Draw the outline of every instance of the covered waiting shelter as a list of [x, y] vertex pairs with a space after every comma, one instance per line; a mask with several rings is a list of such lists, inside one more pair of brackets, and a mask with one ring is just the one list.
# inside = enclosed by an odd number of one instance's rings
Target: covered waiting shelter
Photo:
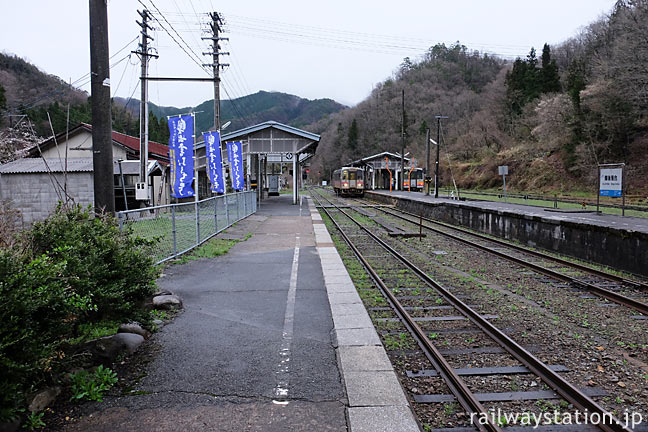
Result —
[[279, 159], [293, 162], [293, 204], [297, 204], [299, 200], [299, 182], [301, 182], [301, 174], [302, 163], [314, 154], [320, 139], [319, 135], [273, 121], [269, 121], [222, 135], [221, 142], [241, 141], [247, 150], [248, 166], [257, 180], [258, 200], [262, 199], [266, 173], [267, 162]]

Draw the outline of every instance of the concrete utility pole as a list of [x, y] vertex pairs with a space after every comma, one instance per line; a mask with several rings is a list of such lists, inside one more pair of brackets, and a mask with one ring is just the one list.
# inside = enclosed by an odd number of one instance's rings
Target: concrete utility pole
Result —
[[221, 31], [222, 20], [218, 12], [213, 12], [209, 14], [212, 19], [210, 26], [212, 34], [212, 37], [202, 39], [211, 39], [213, 44], [212, 47], [212, 52], [203, 53], [203, 55], [213, 55], [213, 64], [204, 64], [205, 68], [211, 65], [214, 79], [213, 85], [214, 87], [214, 130], [220, 130], [221, 125], [220, 112], [220, 68], [230, 66], [227, 64], [221, 64], [219, 57], [221, 55], [230, 55], [226, 52], [220, 52], [219, 40], [229, 40], [229, 38], [222, 38], [218, 36]]
[[430, 128], [426, 128], [426, 166], [425, 170], [424, 183], [425, 195], [429, 195], [429, 183], [428, 178], [430, 171]]
[[141, 75], [140, 80], [141, 89], [140, 112], [140, 169], [139, 182], [143, 184], [143, 189], [146, 194], [146, 201], [149, 201], [148, 166], [148, 147], [149, 142], [148, 125], [149, 121], [148, 104], [148, 63], [149, 57], [159, 57], [154, 54], [149, 54], [148, 49], [148, 40], [153, 38], [148, 35], [147, 30], [152, 29], [148, 24], [148, 20], [152, 17], [147, 9], [138, 12], [143, 22], [136, 21], [141, 27], [141, 31], [142, 39], [139, 47], [139, 51], [132, 51], [139, 56], [141, 61]]
[[405, 108], [404, 95], [405, 93], [403, 88], [402, 93], [402, 106], [401, 139], [402, 137], [401, 144], [401, 166], [400, 191], [404, 190], [404, 164], [405, 142]]
[[[222, 55], [229, 55], [229, 53], [224, 52], [220, 53], [220, 48], [219, 41], [224, 40], [230, 40], [227, 38], [221, 38], [219, 35], [221, 31], [222, 20], [218, 12], [213, 12], [209, 14], [212, 20], [210, 27], [212, 35], [211, 37], [203, 37], [202, 40], [212, 40], [212, 52], [203, 52], [202, 55], [212, 55], [212, 64], [203, 64], [204, 67], [212, 67], [214, 98], [214, 120], [212, 129], [220, 132], [221, 128], [220, 107], [220, 69], [229, 66], [228, 64], [221, 64], [219, 56]], [[218, 148], [221, 153], [221, 164], [223, 164], [224, 158], [222, 148]], [[225, 194], [226, 192], [226, 185], [225, 183]]]
[[438, 199], [439, 179], [439, 169], [440, 147], [440, 123], [441, 119], [446, 119], [449, 117], [445, 116], [438, 115], [434, 117], [437, 119], [437, 145], [436, 152], [435, 175], [435, 190], [434, 197]]
[[113, 214], [115, 210], [114, 177], [112, 146], [111, 102], [109, 68], [108, 26], [107, 19], [107, 0], [89, 0], [90, 47], [91, 73], [91, 101], [92, 123], [94, 195], [95, 209], [96, 213], [104, 212], [108, 214]]

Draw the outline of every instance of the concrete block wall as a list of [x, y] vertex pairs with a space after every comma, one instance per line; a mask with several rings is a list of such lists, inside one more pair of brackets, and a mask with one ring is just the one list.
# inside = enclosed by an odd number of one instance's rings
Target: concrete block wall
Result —
[[[42, 220], [49, 216], [56, 208], [60, 198], [53, 184], [53, 179], [46, 173], [24, 173], [20, 174], [0, 174], [0, 199], [10, 201], [12, 208], [21, 211], [21, 228], [28, 228], [33, 222]], [[83, 206], [94, 205], [94, 189], [93, 176], [91, 172], [74, 173], [67, 174], [67, 190], [69, 195], [74, 198], [74, 202]], [[57, 179], [61, 186], [65, 183], [63, 174], [53, 174], [52, 176]]]
[[404, 210], [475, 230], [509, 240], [513, 240], [527, 245], [627, 271], [648, 277], [648, 234], [639, 232], [599, 226], [536, 216], [530, 216], [511, 212], [481, 209], [456, 203], [428, 203], [402, 198], [398, 199], [368, 192], [368, 196], [377, 201], [395, 205]]

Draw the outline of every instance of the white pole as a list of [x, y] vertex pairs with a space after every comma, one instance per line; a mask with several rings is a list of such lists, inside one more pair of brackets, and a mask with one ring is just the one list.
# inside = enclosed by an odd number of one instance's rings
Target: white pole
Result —
[[293, 203], [294, 205], [298, 204], [298, 186], [297, 175], [298, 177], [297, 168], [298, 164], [297, 163], [297, 153], [293, 153]]

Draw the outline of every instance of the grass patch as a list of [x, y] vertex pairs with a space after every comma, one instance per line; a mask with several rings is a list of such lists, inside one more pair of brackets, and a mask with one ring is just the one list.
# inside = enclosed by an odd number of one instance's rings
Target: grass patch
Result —
[[68, 341], [73, 345], [78, 344], [103, 337], [112, 335], [117, 333], [120, 323], [117, 321], [101, 321], [94, 323], [86, 323], [80, 324], [78, 330], [79, 336]]
[[243, 239], [233, 239], [213, 238], [204, 243], [193, 251], [182, 256], [177, 262], [181, 264], [194, 260], [206, 258], [214, 258], [228, 253], [231, 248], [238, 243], [247, 240], [252, 237], [252, 233], [248, 233]]

